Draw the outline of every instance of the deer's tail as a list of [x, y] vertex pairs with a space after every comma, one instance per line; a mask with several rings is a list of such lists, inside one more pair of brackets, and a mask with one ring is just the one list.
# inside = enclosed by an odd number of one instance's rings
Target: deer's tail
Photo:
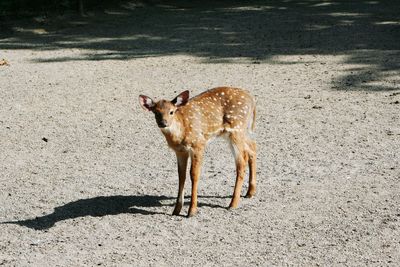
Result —
[[256, 118], [256, 108], [254, 104], [250, 120], [248, 122], [248, 130], [250, 134], [253, 134], [254, 133]]
[[254, 132], [256, 119], [256, 107], [254, 104], [253, 110], [252, 123], [251, 127], [251, 131]]

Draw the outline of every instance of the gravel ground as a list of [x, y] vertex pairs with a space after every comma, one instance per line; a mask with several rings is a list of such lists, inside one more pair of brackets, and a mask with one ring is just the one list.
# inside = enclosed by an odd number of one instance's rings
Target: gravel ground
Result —
[[[400, 37], [399, 4], [394, 1], [272, 1], [266, 2], [189, 4], [184, 1], [153, 3], [137, 2], [86, 17], [37, 18], [2, 22], [0, 37], [0, 60], [4, 58], [9, 64], [0, 66], [0, 223], [0, 265], [11, 266], [178, 266], [271, 266], [294, 265], [397, 266], [400, 260]], [[176, 162], [152, 116], [141, 109], [138, 102], [138, 94], [170, 99], [183, 90], [189, 90], [192, 96], [210, 88], [223, 85], [241, 87], [250, 91], [257, 100], [256, 138], [258, 145], [258, 192], [254, 199], [242, 199], [238, 210], [227, 210], [233, 189], [235, 176], [234, 160], [227, 145], [220, 139], [208, 145], [199, 186], [199, 212], [196, 217], [171, 216], [178, 186]], [[182, 215], [186, 214], [190, 197], [187, 193]], [[185, 192], [191, 187], [188, 179]]]

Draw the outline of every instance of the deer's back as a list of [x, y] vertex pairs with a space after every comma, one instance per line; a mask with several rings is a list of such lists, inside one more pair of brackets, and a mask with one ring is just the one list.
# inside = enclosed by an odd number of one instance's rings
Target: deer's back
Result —
[[253, 112], [255, 107], [255, 102], [252, 96], [246, 91], [241, 89], [228, 87], [219, 87], [207, 91], [193, 98], [184, 106], [180, 108], [178, 112], [182, 114], [183, 121], [186, 131], [185, 135], [190, 139], [196, 140], [199, 139], [205, 141], [213, 136], [222, 134], [223, 132], [242, 131], [246, 131], [252, 121]]

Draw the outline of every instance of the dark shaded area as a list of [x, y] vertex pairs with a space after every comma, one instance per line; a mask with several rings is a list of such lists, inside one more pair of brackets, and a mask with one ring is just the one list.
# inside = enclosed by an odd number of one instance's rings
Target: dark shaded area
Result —
[[[148, 195], [138, 196], [125, 196], [120, 195], [116, 196], [102, 196], [93, 198], [77, 200], [55, 208], [53, 213], [32, 219], [22, 220], [18, 221], [2, 222], [2, 224], [15, 224], [38, 230], [45, 230], [54, 226], [57, 222], [69, 219], [88, 216], [99, 217], [110, 215], [116, 215], [125, 213], [146, 215], [165, 214], [159, 212], [148, 210], [148, 208], [152, 208], [166, 206], [160, 202], [166, 200], [175, 200], [175, 198], [163, 196], [152, 196]], [[219, 205], [200, 203], [198, 203], [198, 207], [207, 206], [217, 208], [224, 208]], [[199, 199], [210, 198], [227, 198], [229, 197], [207, 196], [199, 197]], [[176, 204], [172, 203], [167, 206], [173, 206]], [[185, 212], [183, 209], [182, 214]]]
[[122, 2], [122, 0], [0, 0], [0, 16], [24, 16], [45, 15], [52, 14], [50, 13], [62, 14], [70, 12], [75, 12], [81, 14], [83, 14], [85, 10], [90, 10], [94, 8], [98, 9], [103, 8], [107, 6], [114, 5], [117, 3]]
[[400, 70], [400, 1], [318, 1], [310, 0], [296, 1], [284, 0], [277, 1], [129, 1], [114, 8], [87, 18], [63, 17], [50, 21], [40, 20], [35, 23], [31, 21], [3, 22], [2, 40], [0, 40], [0, 49], [18, 49], [51, 50], [70, 48], [84, 49], [84, 54], [68, 57], [39, 58], [34, 62], [62, 62], [78, 60], [107, 60], [111, 59], [126, 60], [135, 58], [182, 54], [197, 56], [205, 62], [234, 62], [238, 59], [244, 59], [254, 63], [270, 61], [279, 64], [272, 57], [283, 55], [348, 55], [345, 64], [361, 64], [360, 68], [334, 82], [338, 89], [362, 89], [375, 91], [396, 89], [395, 86], [375, 87], [367, 83], [387, 78], [392, 70]]

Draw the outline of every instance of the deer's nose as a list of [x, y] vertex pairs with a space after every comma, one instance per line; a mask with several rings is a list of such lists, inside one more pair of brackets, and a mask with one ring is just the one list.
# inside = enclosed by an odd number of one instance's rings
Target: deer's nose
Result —
[[163, 128], [167, 127], [167, 122], [164, 120], [162, 120], [158, 122], [158, 124], [159, 128]]

